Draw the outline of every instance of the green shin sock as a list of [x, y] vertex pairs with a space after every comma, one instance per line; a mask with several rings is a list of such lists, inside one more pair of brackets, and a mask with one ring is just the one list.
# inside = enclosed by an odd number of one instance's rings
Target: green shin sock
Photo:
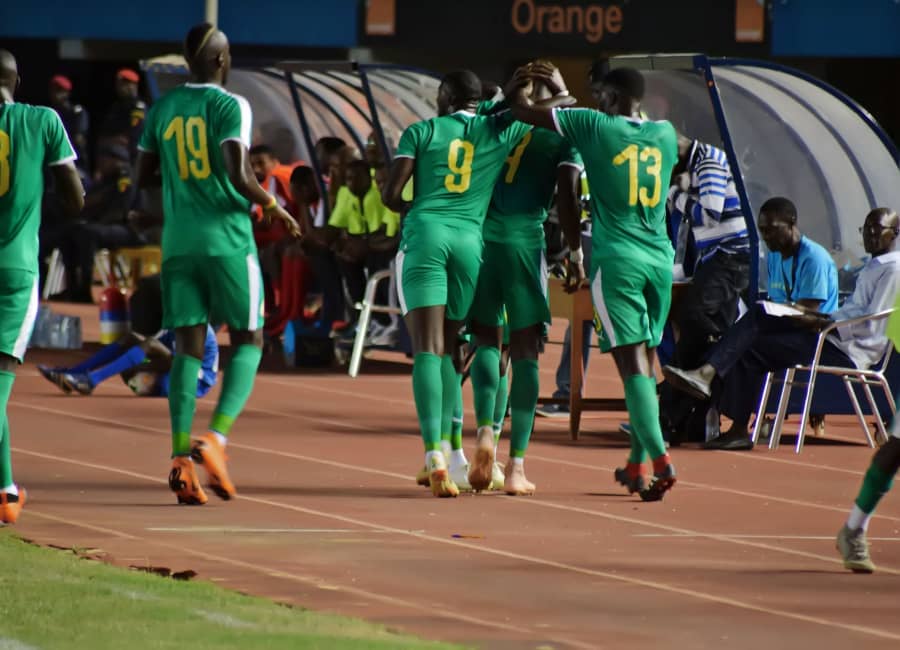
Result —
[[198, 377], [202, 364], [201, 360], [194, 357], [182, 354], [175, 354], [170, 372], [170, 381], [168, 398], [170, 414], [172, 438], [172, 457], [188, 455], [190, 451], [190, 439], [196, 402], [196, 394], [198, 382]]
[[871, 464], [866, 473], [859, 493], [855, 501], [856, 505], [865, 513], [870, 514], [874, 511], [881, 498], [891, 489], [894, 477], [885, 473], [883, 470], [873, 463]]
[[457, 374], [455, 379], [456, 397], [452, 416], [450, 442], [452, 450], [462, 449], [462, 438], [464, 419], [462, 387], [462, 375]]
[[470, 373], [472, 382], [476, 420], [476, 427], [489, 426], [493, 424], [494, 409], [499, 378], [500, 349], [490, 346], [479, 346], [472, 361]]
[[262, 355], [262, 349], [252, 344], [243, 344], [237, 348], [224, 374], [223, 388], [217, 405], [210, 422], [209, 429], [224, 436], [228, 436], [233, 424], [243, 409], [252, 392], [257, 371]]
[[532, 431], [539, 392], [539, 382], [538, 361], [531, 359], [521, 359], [512, 362], [512, 382], [509, 399], [511, 407], [511, 423], [510, 456], [515, 457], [524, 457]]
[[442, 358], [432, 353], [420, 352], [415, 355], [412, 374], [414, 398], [422, 436], [426, 451], [440, 451], [442, 404], [443, 400], [442, 375]]
[[456, 402], [457, 390], [455, 385], [459, 379], [451, 355], [444, 355], [441, 360], [442, 401], [441, 418], [441, 439], [450, 441], [451, 439], [453, 412], [455, 408]]
[[[637, 437], [642, 448], [649, 454], [651, 459], [655, 459], [666, 454], [665, 446], [659, 422], [659, 406], [655, 379], [646, 376], [637, 374], [626, 378], [624, 382], [626, 403], [632, 428], [632, 435]], [[633, 447], [632, 454], [636, 453]]]

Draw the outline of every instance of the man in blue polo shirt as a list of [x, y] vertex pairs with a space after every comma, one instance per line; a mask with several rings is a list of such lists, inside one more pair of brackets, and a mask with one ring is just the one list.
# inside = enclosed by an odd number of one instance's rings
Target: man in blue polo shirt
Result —
[[[748, 434], [749, 419], [757, 400], [764, 373], [752, 372], [745, 356], [752, 356], [754, 347], [773, 336], [793, 334], [804, 325], [796, 320], [768, 315], [758, 303], [727, 332], [711, 351], [705, 364], [694, 370], [684, 370], [670, 366], [663, 367], [663, 373], [672, 387], [700, 399], [712, 399], [726, 407], [721, 409], [732, 417], [734, 423], [730, 431], [706, 444], [709, 449], [751, 450], [753, 445]], [[760, 235], [769, 250], [767, 262], [770, 301], [790, 304], [804, 311], [829, 314], [838, 308], [837, 271], [831, 255], [822, 246], [802, 235], [797, 225], [797, 211], [793, 203], [786, 198], [776, 197], [765, 202], [761, 208], [757, 224]]]

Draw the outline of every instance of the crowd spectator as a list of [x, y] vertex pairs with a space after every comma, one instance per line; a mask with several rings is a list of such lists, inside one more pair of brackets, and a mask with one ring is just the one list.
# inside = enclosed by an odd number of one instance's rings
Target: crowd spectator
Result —
[[144, 240], [129, 224], [128, 215], [134, 204], [135, 196], [129, 152], [125, 146], [108, 143], [99, 147], [94, 180], [85, 196], [84, 206], [79, 221], [69, 225], [61, 239], [60, 246], [66, 269], [67, 286], [66, 299], [77, 302], [92, 302], [91, 291], [95, 254], [98, 249], [140, 245]]
[[124, 67], [116, 73], [115, 90], [117, 98], [111, 107], [100, 126], [98, 145], [102, 146], [108, 143], [125, 145], [130, 153], [132, 162], [136, 157], [137, 143], [142, 130], [147, 108], [145, 103], [138, 95], [140, 77], [136, 71]]
[[69, 138], [77, 155], [76, 165], [83, 176], [87, 176], [90, 169], [88, 155], [89, 114], [80, 104], [72, 103], [71, 96], [73, 85], [69, 78], [62, 75], [56, 75], [51, 78], [49, 85], [49, 104], [59, 115]]

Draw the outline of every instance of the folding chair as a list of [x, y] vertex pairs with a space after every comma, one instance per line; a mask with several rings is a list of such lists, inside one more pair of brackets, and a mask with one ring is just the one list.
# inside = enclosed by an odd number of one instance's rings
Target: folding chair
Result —
[[362, 302], [356, 304], [355, 308], [360, 311], [355, 338], [348, 371], [351, 377], [357, 377], [362, 359], [372, 313], [402, 314], [401, 308], [390, 305], [380, 305], [375, 303], [375, 296], [379, 283], [386, 280], [392, 281], [394, 276], [393, 267], [375, 273], [370, 276], [367, 282]]
[[45, 301], [52, 295], [62, 292], [66, 287], [65, 270], [60, 249], [54, 247], [47, 261], [48, 268], [44, 283], [42, 296]]
[[[797, 365], [785, 370], [775, 419], [770, 431], [769, 448], [774, 449], [778, 447], [793, 385], [805, 383], [807, 387], [802, 409], [795, 451], [798, 455], [803, 446], [816, 380], [819, 374], [835, 375], [841, 377], [869, 445], [874, 448], [875, 441], [870, 431], [853, 385], [861, 385], [871, 410], [876, 419], [876, 428], [883, 441], [887, 441], [888, 435], [880, 412], [871, 390], [872, 385], [881, 386], [893, 415], [896, 411], [896, 405], [885, 372], [893, 351], [893, 343], [888, 341], [880, 363], [874, 368], [861, 369], [850, 367], [824, 366], [819, 363], [827, 335], [839, 327], [865, 322], [885, 319], [895, 310], [889, 309], [877, 313], [832, 323], [819, 333], [815, 352], [810, 365]], [[760, 436], [772, 385], [776, 381], [772, 371], [766, 376], [755, 420], [752, 439], [755, 444]], [[809, 373], [807, 382], [795, 381], [797, 371]]]

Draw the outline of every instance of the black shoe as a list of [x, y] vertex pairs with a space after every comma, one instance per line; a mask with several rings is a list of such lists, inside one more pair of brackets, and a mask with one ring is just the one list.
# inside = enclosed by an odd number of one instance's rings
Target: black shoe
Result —
[[704, 444], [704, 449], [719, 450], [748, 451], [753, 449], [754, 444], [750, 436], [744, 432], [727, 432]]

